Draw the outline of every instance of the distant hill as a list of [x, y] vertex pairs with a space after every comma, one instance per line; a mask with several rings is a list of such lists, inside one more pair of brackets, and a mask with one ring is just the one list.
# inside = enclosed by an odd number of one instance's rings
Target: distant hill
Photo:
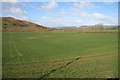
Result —
[[20, 20], [10, 17], [2, 17], [2, 27], [5, 28], [11, 28], [24, 27], [30, 27], [28, 28], [32, 27], [36, 27], [46, 29], [47, 27], [40, 25], [30, 22], [22, 20]]
[[90, 26], [84, 25], [83, 25], [78, 28], [85, 28]]
[[55, 27], [58, 28], [79, 28], [75, 26], [63, 26], [61, 27]]

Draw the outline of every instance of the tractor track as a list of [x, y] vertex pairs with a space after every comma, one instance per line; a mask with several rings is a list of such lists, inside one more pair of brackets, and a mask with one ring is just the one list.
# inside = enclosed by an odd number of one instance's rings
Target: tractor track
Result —
[[76, 59], [71, 61], [66, 64], [55, 69], [53, 69], [48, 73], [45, 74], [40, 77], [40, 79], [44, 79], [43, 78], [48, 76], [56, 71], [68, 66], [69, 65], [75, 61], [79, 60], [81, 57], [80, 57], [76, 58]]
[[[18, 67], [16, 68], [20, 67], [24, 67], [35, 66], [39, 64], [39, 63], [35, 64], [31, 64], [25, 65], [20, 65], [8, 66], [3, 66], [2, 68], [6, 69], [7, 68], [13, 68]], [[98, 58], [104, 57], [115, 56], [113, 55], [100, 55], [96, 56], [88, 58], [82, 58], [81, 56], [81, 61], [90, 60], [92, 60]], [[63, 61], [57, 62], [47, 63], [50, 64], [54, 64], [61, 63], [70, 62], [70, 60], [68, 61]], [[78, 61], [79, 61], [79, 60], [78, 59]]]
[[[25, 69], [15, 70], [4, 70], [3, 73], [10, 72], [18, 72], [22, 70], [26, 71], [27, 70], [40, 70], [40, 68], [33, 68], [29, 69]], [[22, 75], [24, 76], [20, 75], [22, 76], [14, 76], [14, 78], [20, 78], [18, 77], [25, 78], [29, 76], [27, 75]], [[82, 68], [79, 70], [89, 70], [86, 68]], [[56, 68], [57, 70], [60, 66], [64, 66], [64, 65], [55, 66], [58, 68]], [[70, 65], [78, 64], [78, 62], [76, 63], [77, 62], [73, 63]], [[80, 64], [83, 63], [81, 64], [87, 63], [89, 62], [80, 62]], [[112, 57], [112, 55], [108, 56], [102, 56], [104, 57]], [[36, 74], [37, 77], [42, 74]], [[97, 65], [100, 67], [106, 67], [102, 65], [102, 66]], [[86, 76], [83, 76], [80, 78], [84, 77]], [[52, 68], [51, 72], [53, 70]], [[94, 60], [93, 62], [95, 62]], [[113, 55], [113, 57], [114, 57], [114, 56]], [[97, 58], [97, 57], [96, 56], [96, 58]], [[101, 58], [101, 57], [100, 56], [100, 58]], [[93, 59], [94, 59], [94, 58], [93, 57]], [[105, 58], [105, 59], [106, 59], [107, 58]], [[91, 61], [90, 60], [90, 62], [91, 62]], [[93, 68], [92, 67], [92, 69], [93, 69]]]

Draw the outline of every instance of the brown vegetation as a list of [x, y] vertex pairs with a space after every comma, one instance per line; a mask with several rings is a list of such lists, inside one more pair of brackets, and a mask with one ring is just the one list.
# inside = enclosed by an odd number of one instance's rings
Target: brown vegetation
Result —
[[48, 29], [42, 28], [2, 28], [2, 31], [5, 32], [48, 32], [54, 30], [54, 28], [46, 28]]

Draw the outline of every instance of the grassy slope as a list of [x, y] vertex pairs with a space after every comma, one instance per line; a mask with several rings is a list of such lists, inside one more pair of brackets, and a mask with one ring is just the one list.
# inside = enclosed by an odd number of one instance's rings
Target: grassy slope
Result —
[[30, 22], [22, 20], [17, 19], [10, 17], [2, 17], [2, 27], [11, 28], [18, 28], [22, 27], [29, 28], [39, 27], [40, 28], [44, 28], [44, 26], [40, 25]]
[[49, 72], [53, 69], [63, 65], [80, 56], [82, 56], [81, 59], [72, 63], [66, 67], [55, 72], [48, 76], [46, 77], [59, 78], [80, 78], [85, 77], [90, 78], [101, 77], [99, 78], [108, 77], [117, 77], [117, 70], [118, 72], [117, 65], [117, 52], [118, 48], [117, 37], [117, 33], [67, 33], [53, 33], [55, 32], [49, 33], [31, 33], [19, 33], [21, 32], [12, 33], [4, 32], [3, 35], [3, 77], [26, 77], [33, 77], [38, 78], [45, 74]]

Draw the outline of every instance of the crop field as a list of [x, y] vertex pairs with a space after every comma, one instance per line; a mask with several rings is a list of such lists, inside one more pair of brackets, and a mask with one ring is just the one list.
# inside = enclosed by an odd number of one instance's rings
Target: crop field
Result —
[[63, 32], [58, 32], [54, 31], [52, 32], [3, 32], [3, 47], [2, 60], [3, 64], [2, 69], [2, 77], [5, 78], [55, 78], [117, 78], [118, 76], [118, 33], [83, 33], [67, 32], [69, 33]]

